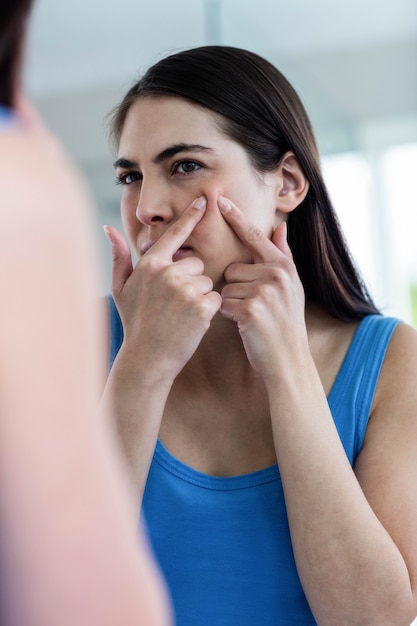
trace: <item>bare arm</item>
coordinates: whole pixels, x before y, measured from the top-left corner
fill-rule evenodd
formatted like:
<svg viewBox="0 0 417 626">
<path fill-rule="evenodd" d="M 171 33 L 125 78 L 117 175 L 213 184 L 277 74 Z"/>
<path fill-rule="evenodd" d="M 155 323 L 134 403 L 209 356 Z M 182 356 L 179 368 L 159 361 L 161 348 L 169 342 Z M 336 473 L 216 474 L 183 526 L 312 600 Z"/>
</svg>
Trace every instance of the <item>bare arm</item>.
<svg viewBox="0 0 417 626">
<path fill-rule="evenodd" d="M 204 214 L 205 205 L 193 202 L 180 217 L 141 258 L 134 269 L 127 244 L 120 233 L 113 228 L 108 228 L 108 235 L 113 247 L 113 272 L 112 291 L 123 323 L 124 341 L 112 368 L 104 394 L 103 404 L 111 413 L 116 425 L 130 471 L 139 509 L 165 406 L 173 381 L 193 354 L 210 324 L 211 319 L 220 307 L 221 299 L 218 293 L 212 291 L 213 285 L 211 279 L 203 274 L 204 267 L 202 261 L 195 257 L 188 257 L 176 262 L 172 260 L 173 255 L 189 236 Z"/>
<path fill-rule="evenodd" d="M 397 328 L 390 347 L 365 443 L 354 472 L 347 459 L 332 418 L 316 367 L 310 352 L 304 320 L 304 300 L 301 286 L 285 237 L 285 226 L 279 226 L 271 241 L 252 227 L 238 209 L 234 206 L 224 217 L 253 253 L 256 263 L 248 266 L 236 264 L 226 271 L 227 285 L 223 291 L 222 314 L 237 321 L 249 360 L 264 379 L 268 390 L 275 447 L 283 483 L 292 541 L 299 574 L 311 608 L 320 626 L 349 625 L 408 626 L 417 613 L 416 547 L 417 525 L 417 501 L 415 483 L 417 472 L 417 394 L 414 379 L 417 368 L 417 340 L 415 331 L 405 327 Z"/>
<path fill-rule="evenodd" d="M 98 413 L 100 357 L 96 307 L 98 284 L 89 204 L 79 182 L 58 150 L 46 146 L 42 138 L 26 134 L 1 136 L 0 167 L 0 290 L 3 302 L 0 330 L 0 490 L 2 598 L 3 623 L 9 626 L 56 626 L 133 624 L 148 623 L 164 626 L 169 622 L 167 601 L 157 572 L 141 536 L 137 537 L 136 522 L 122 467 L 107 424 L 100 421 Z"/>
<path fill-rule="evenodd" d="M 364 448 L 357 463 L 355 475 L 348 462 L 329 413 L 313 364 L 306 353 L 303 367 L 298 371 L 287 368 L 288 377 L 270 388 L 270 395 L 275 443 L 284 489 L 293 545 L 300 577 L 310 604 L 320 626 L 339 623 L 354 624 L 408 625 L 416 613 L 416 518 L 417 508 L 415 485 L 417 451 L 416 420 L 412 425 L 409 412 L 398 400 L 396 414 L 401 416 L 394 430 L 374 412 Z"/>
</svg>

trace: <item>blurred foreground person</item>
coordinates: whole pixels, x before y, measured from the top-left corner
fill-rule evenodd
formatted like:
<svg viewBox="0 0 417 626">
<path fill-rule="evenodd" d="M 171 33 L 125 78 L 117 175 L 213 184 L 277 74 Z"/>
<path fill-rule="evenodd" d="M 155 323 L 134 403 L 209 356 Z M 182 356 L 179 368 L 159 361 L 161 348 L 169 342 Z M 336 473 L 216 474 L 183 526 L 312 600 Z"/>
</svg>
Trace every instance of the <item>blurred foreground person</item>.
<svg viewBox="0 0 417 626">
<path fill-rule="evenodd" d="M 167 597 L 143 536 L 138 534 L 125 474 L 108 422 L 98 415 L 100 350 L 95 298 L 99 285 L 90 206 L 87 195 L 56 141 L 50 136 L 22 97 L 20 87 L 21 55 L 31 0 L 0 0 L 0 289 L 2 304 L 0 331 L 0 530 L 1 626 L 165 626 L 170 623 Z"/>
</svg>

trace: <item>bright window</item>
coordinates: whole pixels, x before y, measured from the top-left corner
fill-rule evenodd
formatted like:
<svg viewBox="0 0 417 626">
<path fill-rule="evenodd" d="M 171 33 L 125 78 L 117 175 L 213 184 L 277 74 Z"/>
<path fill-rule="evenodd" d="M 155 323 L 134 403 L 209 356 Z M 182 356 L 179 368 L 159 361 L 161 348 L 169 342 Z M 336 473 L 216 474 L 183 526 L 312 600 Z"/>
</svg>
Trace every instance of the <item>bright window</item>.
<svg viewBox="0 0 417 626">
<path fill-rule="evenodd" d="M 408 144 L 385 149 L 371 162 L 364 155 L 355 152 L 323 157 L 323 169 L 326 182 L 349 246 L 373 297 L 384 314 L 397 316 L 417 326 L 417 199 L 416 188 L 417 166 L 417 144 Z"/>
</svg>

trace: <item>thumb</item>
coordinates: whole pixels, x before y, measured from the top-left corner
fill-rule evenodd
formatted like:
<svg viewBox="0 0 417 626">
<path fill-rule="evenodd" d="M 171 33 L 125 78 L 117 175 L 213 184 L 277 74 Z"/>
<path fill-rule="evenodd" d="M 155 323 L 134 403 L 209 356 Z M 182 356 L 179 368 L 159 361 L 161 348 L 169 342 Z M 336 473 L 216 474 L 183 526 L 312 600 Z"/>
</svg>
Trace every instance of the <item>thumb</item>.
<svg viewBox="0 0 417 626">
<path fill-rule="evenodd" d="M 287 223 L 282 221 L 274 231 L 271 239 L 274 244 L 282 253 L 291 258 L 292 258 L 292 253 L 287 241 Z"/>
<path fill-rule="evenodd" d="M 112 292 L 114 296 L 121 293 L 125 284 L 132 273 L 133 269 L 131 254 L 129 247 L 123 235 L 115 228 L 111 226 L 104 226 L 104 231 L 112 246 Z"/>
</svg>

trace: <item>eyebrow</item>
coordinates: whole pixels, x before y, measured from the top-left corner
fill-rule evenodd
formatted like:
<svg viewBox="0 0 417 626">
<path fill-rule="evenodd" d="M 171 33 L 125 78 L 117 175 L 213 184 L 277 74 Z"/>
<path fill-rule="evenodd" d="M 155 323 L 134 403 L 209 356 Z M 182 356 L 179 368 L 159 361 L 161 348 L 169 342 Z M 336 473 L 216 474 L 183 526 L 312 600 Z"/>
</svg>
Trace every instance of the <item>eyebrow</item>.
<svg viewBox="0 0 417 626">
<path fill-rule="evenodd" d="M 154 164 L 159 164 L 177 154 L 181 152 L 213 152 L 212 148 L 198 144 L 190 144 L 180 143 L 171 146 L 165 149 L 158 154 L 153 160 Z"/>
<path fill-rule="evenodd" d="M 180 143 L 168 147 L 156 155 L 153 159 L 154 164 L 159 164 L 181 152 L 195 152 L 199 153 L 204 152 L 213 152 L 212 148 L 198 144 L 192 144 Z M 137 163 L 128 159 L 121 157 L 113 163 L 113 168 L 122 168 L 126 169 L 139 167 Z"/>
<path fill-rule="evenodd" d="M 128 169 L 132 168 L 136 168 L 139 166 L 136 162 L 129 160 L 125 158 L 119 158 L 112 164 L 115 169 L 119 168 Z"/>
</svg>

